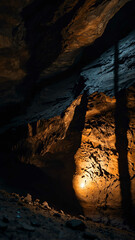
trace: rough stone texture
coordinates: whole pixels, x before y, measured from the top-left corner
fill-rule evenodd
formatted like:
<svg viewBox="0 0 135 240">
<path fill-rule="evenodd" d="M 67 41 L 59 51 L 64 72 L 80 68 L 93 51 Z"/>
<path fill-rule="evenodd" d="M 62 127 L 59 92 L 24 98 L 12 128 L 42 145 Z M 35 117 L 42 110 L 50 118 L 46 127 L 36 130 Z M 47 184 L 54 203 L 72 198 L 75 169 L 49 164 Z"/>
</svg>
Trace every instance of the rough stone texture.
<svg viewBox="0 0 135 240">
<path fill-rule="evenodd" d="M 87 208 L 89 208 L 92 213 L 93 209 L 93 206 L 104 208 L 120 209 L 121 203 L 120 181 L 119 176 L 120 178 L 118 167 L 118 153 L 115 145 L 116 143 L 116 135 L 115 131 L 116 125 L 114 116 L 115 112 L 115 100 L 105 96 L 103 93 L 99 94 L 95 93 L 89 98 L 88 105 L 88 109 L 86 115 L 85 122 L 85 126 L 82 134 L 82 138 L 81 145 L 77 152 L 75 156 L 77 170 L 77 174 L 74 178 L 74 187 L 77 195 L 81 201 L 84 208 L 86 208 L 86 211 L 85 213 L 89 215 Z M 135 140 L 134 123 L 135 119 L 134 108 L 134 103 L 135 91 L 132 86 L 127 92 L 127 96 L 128 108 L 130 118 L 129 125 L 129 129 L 127 130 L 128 146 L 127 145 L 128 151 L 128 166 L 131 183 L 131 188 L 132 200 L 135 204 L 135 190 L 134 185 L 135 183 L 134 178 L 135 174 L 134 163 L 135 156 L 134 147 Z M 122 145 L 122 139 L 121 142 Z"/>
<path fill-rule="evenodd" d="M 124 101 L 123 94 L 126 91 L 127 103 L 127 108 L 129 119 L 129 124 L 127 130 L 122 128 L 124 119 L 122 111 L 123 106 L 121 105 L 119 112 L 122 117 L 119 127 L 123 134 L 126 130 L 127 141 L 127 156 L 122 156 L 127 158 L 127 170 L 129 174 L 130 181 L 129 188 L 124 191 L 131 191 L 131 200 L 134 207 L 135 201 L 135 150 L 135 128 L 134 130 L 135 114 L 134 110 L 135 108 L 135 85 L 126 90 L 124 90 L 118 94 L 118 99 L 112 98 L 108 97 L 103 93 L 94 93 L 88 97 L 84 94 L 78 97 L 67 110 L 64 116 L 53 118 L 47 121 L 39 122 L 29 126 L 26 135 L 23 130 L 20 136 L 20 131 L 21 127 L 15 130 L 14 135 L 12 131 L 4 134 L 6 140 L 6 144 L 3 142 L 1 154 L 1 159 L 6 157 L 7 159 L 12 157 L 10 149 L 9 156 L 7 150 L 12 144 L 13 157 L 16 158 L 24 164 L 30 166 L 26 170 L 26 183 L 29 187 L 30 191 L 34 188 L 34 194 L 37 190 L 43 199 L 49 201 L 53 204 L 64 209 L 81 212 L 76 199 L 75 194 L 80 202 L 86 215 L 92 216 L 100 212 L 111 215 L 119 215 L 123 212 L 121 204 L 123 196 L 121 194 L 121 173 L 118 167 L 120 159 L 119 160 L 120 148 L 124 152 L 123 142 L 120 138 L 119 149 L 116 143 L 118 143 L 117 128 L 118 121 L 115 117 L 117 100 Z M 22 182 L 21 175 L 19 177 L 19 165 L 16 165 L 17 171 L 12 173 L 17 182 Z M 125 175 L 123 180 L 127 182 L 128 176 Z M 40 174 L 39 180 L 34 178 Z M 36 166 L 35 171 L 32 166 Z M 29 173 L 31 176 L 31 181 L 29 178 Z M 27 184 L 27 178 L 30 180 Z M 2 169 L 2 175 L 4 173 Z M 122 171 L 124 171 L 125 166 Z M 33 171 L 35 172 L 33 176 Z M 7 164 L 6 169 L 7 172 Z"/>
<path fill-rule="evenodd" d="M 98 224 L 91 221 L 83 221 L 86 227 L 86 231 L 81 232 L 79 228 L 75 230 L 70 228 L 66 226 L 66 223 L 70 221 L 71 223 L 75 221 L 78 223 L 82 222 L 78 217 L 74 217 L 54 210 L 53 208 L 47 209 L 42 208 L 40 203 L 38 207 L 33 204 L 30 205 L 22 202 L 21 197 L 17 194 L 17 202 L 13 202 L 10 200 L 14 197 L 10 194 L 4 191 L 0 191 L 0 212 L 1 210 L 0 219 L 0 239 L 5 240 L 12 239 L 16 240 L 18 239 L 23 240 L 23 239 L 27 240 L 30 239 L 34 240 L 36 239 L 40 240 L 47 239 L 53 240 L 54 239 L 62 239 L 66 240 L 73 239 L 73 240 L 78 239 L 82 240 L 85 239 L 95 239 L 110 240 L 114 239 L 123 240 L 134 240 L 135 234 L 128 226 L 121 226 L 121 227 L 117 224 L 115 228 L 112 226 L 107 226 L 102 223 Z M 9 222 L 4 224 L 3 217 L 7 213 Z M 58 218 L 54 216 L 54 212 L 60 215 L 62 217 Z M 20 211 L 20 218 L 16 217 L 18 216 L 17 212 Z M 21 207 L 21 202 L 23 205 Z"/>
<path fill-rule="evenodd" d="M 7 0 L 6 2 L 2 0 L 0 3 L 0 11 L 1 13 L 0 20 L 1 25 L 0 36 L 0 98 L 1 96 L 0 105 L 1 115 L 6 115 L 2 123 L 6 121 L 18 112 L 23 111 L 26 106 L 34 95 L 38 88 L 42 88 L 39 83 L 40 79 L 45 85 L 49 82 L 43 79 L 46 77 L 54 75 L 64 71 L 73 65 L 77 60 L 80 55 L 81 48 L 91 44 L 94 40 L 102 35 L 108 22 L 115 14 L 128 0 L 124 0 L 98 1 L 94 0 L 90 1 L 87 0 L 83 1 L 76 0 L 68 1 L 50 1 L 24 0 L 20 2 L 16 0 Z M 20 109 L 20 105 L 25 99 L 25 102 Z"/>
<path fill-rule="evenodd" d="M 85 90 L 88 90 L 89 94 L 91 94 L 96 91 L 100 92 L 104 92 L 111 96 L 115 95 L 114 94 L 114 83 L 115 49 L 115 45 L 112 46 L 104 52 L 104 53 L 100 55 L 93 61 L 88 65 L 87 64 L 84 68 L 77 70 L 81 72 L 75 72 L 70 76 L 66 76 L 61 79 L 57 82 L 52 82 L 49 86 L 45 87 L 40 91 L 36 95 L 29 106 L 27 106 L 27 110 L 25 112 L 21 112 L 19 116 L 15 116 L 7 125 L 6 119 L 7 121 L 8 117 L 5 119 L 4 124 L 0 130 L 4 132 L 6 128 L 17 127 L 17 126 L 37 121 L 41 119 L 49 119 L 54 116 L 58 116 L 62 114 L 65 110 L 73 101 L 77 96 Z M 118 51 L 118 90 L 120 90 L 131 85 L 135 82 L 135 44 L 134 35 L 135 37 L 135 31 L 131 31 L 131 32 L 125 35 L 121 40 L 117 41 Z M 102 41 L 108 37 L 104 35 Z"/>
<path fill-rule="evenodd" d="M 133 84 L 135 81 L 135 30 L 128 34 L 129 35 L 118 41 L 117 40 L 115 44 L 96 59 L 82 69 L 81 76 L 83 76 L 85 83 L 85 89 L 88 89 L 89 93 L 90 94 L 91 94 L 96 91 L 101 92 L 103 92 L 111 96 L 114 96 L 115 92 L 114 83 L 114 79 L 115 59 L 115 55 L 116 45 L 118 48 L 118 89 L 119 91 L 124 88 L 126 88 Z"/>
<path fill-rule="evenodd" d="M 108 214 L 113 214 L 115 209 L 119 215 L 118 208 L 122 211 L 121 202 L 124 205 L 122 189 L 123 185 L 123 180 L 120 175 L 121 167 L 119 161 L 118 151 L 120 154 L 123 143 L 122 138 L 118 140 L 118 135 L 122 136 L 119 129 L 127 136 L 128 144 L 124 150 L 124 154 L 128 152 L 128 162 L 126 168 L 126 176 L 125 180 L 127 188 L 125 192 L 130 192 L 129 197 L 134 206 L 135 203 L 135 175 L 134 162 L 135 156 L 134 146 L 135 142 L 134 135 L 134 125 L 135 121 L 134 108 L 135 88 L 131 87 L 130 89 L 119 94 L 117 100 L 108 97 L 102 93 L 95 93 L 88 97 L 86 92 L 73 101 L 69 108 L 59 116 L 46 120 L 40 118 L 45 118 L 45 112 L 39 117 L 40 121 L 33 121 L 33 111 L 35 108 L 35 115 L 39 114 L 38 110 L 37 97 L 29 109 L 30 119 L 30 123 L 17 127 L 16 123 L 22 119 L 22 116 L 9 126 L 9 130 L 1 135 L 0 154 L 1 162 L 0 175 L 2 186 L 7 187 L 11 186 L 16 189 L 27 189 L 31 195 L 31 192 L 59 208 L 82 213 L 78 201 L 79 200 L 83 208 L 86 215 L 94 214 L 98 208 L 104 211 Z M 2 118 L 5 111 L 8 117 L 4 119 L 5 126 L 9 119 L 9 111 L 22 112 L 29 103 L 32 97 L 44 87 L 43 78 L 67 69 L 76 61 L 82 47 L 89 45 L 97 38 L 102 35 L 107 23 L 114 15 L 127 1 L 86 1 L 55 1 L 54 6 L 51 0 L 46 3 L 42 0 L 38 1 L 21 1 L 21 3 L 15 1 L 1 1 L 0 5 L 2 26 L 0 36 L 0 43 L 1 61 L 0 70 L 1 78 L 0 82 L 1 86 L 1 99 Z M 125 71 L 134 76 L 134 40 L 130 39 L 132 44 L 128 43 L 128 48 L 132 47 L 127 54 L 132 53 L 130 56 L 123 56 L 120 61 L 121 66 L 123 66 L 121 78 L 123 81 Z M 126 113 L 122 113 L 123 118 L 120 123 L 120 117 L 116 106 L 121 106 L 126 108 L 126 100 L 129 114 L 129 120 L 123 126 L 123 119 L 127 118 Z M 39 106 L 42 102 L 41 111 L 44 107 L 43 102 L 45 93 L 44 88 L 39 97 Z M 117 61 L 109 67 L 112 73 L 116 75 Z M 24 105 L 11 108 L 12 103 L 19 103 L 25 99 Z M 98 72 L 97 78 L 103 76 L 99 74 L 98 69 L 99 59 L 97 59 L 97 64 L 94 72 Z M 95 221 L 100 222 L 100 216 L 96 216 Z M 25 114 L 26 122 L 29 120 L 28 115 Z M 102 59 L 107 60 L 106 69 L 108 62 L 106 55 Z M 104 218 L 104 222 L 109 222 L 108 218 Z M 63 103 L 63 98 L 56 101 Z M 45 80 L 45 86 L 50 82 Z M 68 106 L 73 97 L 68 100 Z M 19 211 L 16 218 L 20 218 Z M 83 71 L 84 74 L 87 78 L 87 73 Z M 34 205 L 39 205 L 37 200 Z M 56 45 L 54 45 L 54 39 L 56 39 Z M 71 93 L 73 89 L 66 91 Z M 14 203 L 17 199 L 11 199 Z M 48 107 L 50 112 L 52 108 Z M 56 113 L 54 110 L 53 117 Z M 124 49 L 120 49 L 122 53 Z M 93 66 L 91 64 L 90 71 Z"/>
<path fill-rule="evenodd" d="M 70 12 L 76 8 L 75 14 L 72 18 L 68 24 L 62 31 L 63 43 L 62 42 L 63 49 L 62 53 L 56 60 L 50 68 L 44 71 L 45 74 L 48 74 L 52 72 L 52 69 L 57 72 L 59 67 L 65 69 L 69 68 L 75 62 L 76 58 L 79 53 L 77 50 L 79 50 L 83 47 L 87 46 L 93 43 L 96 38 L 100 37 L 103 33 L 108 22 L 123 5 L 128 1 L 124 0 L 120 1 L 91 1 L 87 0 L 81 2 L 77 0 L 75 5 L 75 1 L 71 1 L 71 6 L 69 1 L 65 1 L 59 8 L 54 17 L 52 21 L 53 23 L 57 21 L 65 12 L 66 6 L 69 12 Z"/>
</svg>

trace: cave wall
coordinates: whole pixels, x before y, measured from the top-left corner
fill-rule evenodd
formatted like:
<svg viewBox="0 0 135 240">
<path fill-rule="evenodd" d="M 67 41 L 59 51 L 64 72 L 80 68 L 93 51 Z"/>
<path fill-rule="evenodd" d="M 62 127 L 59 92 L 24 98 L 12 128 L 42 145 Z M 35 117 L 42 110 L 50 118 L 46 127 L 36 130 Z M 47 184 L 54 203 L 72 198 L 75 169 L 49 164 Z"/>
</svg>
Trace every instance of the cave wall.
<svg viewBox="0 0 135 240">
<path fill-rule="evenodd" d="M 130 212 L 130 207 L 132 208 L 135 203 L 135 190 L 134 186 L 135 182 L 134 178 L 135 174 L 134 164 L 135 154 L 135 140 L 134 123 L 135 119 L 134 108 L 134 98 L 135 96 L 134 87 L 130 87 L 126 92 L 126 107 L 124 107 L 124 89 L 119 94 L 118 99 L 108 97 L 102 93 L 94 93 L 89 97 L 85 119 L 85 126 L 82 134 L 82 138 L 80 147 L 76 153 L 75 157 L 76 165 L 76 174 L 73 180 L 74 188 L 85 210 L 86 215 L 92 214 L 93 210 L 95 211 L 95 206 L 99 212 L 106 212 L 112 211 L 112 214 L 121 214 L 123 210 L 122 201 L 123 203 L 123 198 L 126 198 L 126 203 L 123 207 Z M 121 192 L 121 181 L 124 181 L 125 190 L 124 188 L 125 195 L 123 196 Z M 119 100 L 121 105 L 116 116 L 116 109 Z M 128 178 L 126 172 L 128 172 L 130 181 L 129 185 L 127 188 Z M 117 118 L 120 114 L 120 121 L 118 125 Z M 126 130 L 126 118 L 128 118 L 128 125 Z M 122 170 L 118 168 L 121 160 Z M 117 148 L 118 141 L 119 137 L 119 145 Z M 121 153 L 122 155 L 121 159 L 120 159 Z M 119 132 L 117 136 L 117 131 Z"/>
<path fill-rule="evenodd" d="M 0 154 L 1 160 L 1 175 L 12 188 L 18 186 L 26 186 L 30 193 L 37 194 L 40 199 L 49 201 L 53 205 L 59 208 L 65 209 L 66 211 L 73 210 L 77 213 L 78 204 L 75 195 L 87 217 L 98 215 L 123 217 L 123 209 L 129 212 L 129 216 L 135 205 L 135 131 L 134 127 L 135 117 L 135 85 L 128 89 L 120 91 L 116 99 L 115 97 L 111 98 L 103 93 L 96 92 L 89 96 L 84 94 L 79 96 L 69 107 L 62 116 L 58 116 L 47 120 L 42 120 L 23 126 L 9 130 L 1 136 L 2 141 Z M 121 184 L 124 185 L 124 197 L 121 191 Z M 5 165 L 6 174 L 2 173 Z M 118 169 L 121 162 L 122 170 Z M 124 96 L 126 96 L 126 105 L 125 103 Z M 125 202 L 123 207 L 123 200 Z"/>
<path fill-rule="evenodd" d="M 21 122 L 22 117 L 15 119 L 14 124 L 9 125 L 9 130 L 0 135 L 1 143 L 0 148 L 1 166 L 13 168 L 8 181 L 15 179 L 19 183 L 22 181 L 17 174 L 19 168 L 17 164 L 22 164 L 20 168 L 25 165 L 29 175 L 32 172 L 27 169 L 28 166 L 38 172 L 45 176 L 47 184 L 43 181 L 38 185 L 38 181 L 34 180 L 34 192 L 37 186 L 43 198 L 44 185 L 46 190 L 44 194 L 44 198 L 59 203 L 59 197 L 62 190 L 64 194 L 62 195 L 61 204 L 67 196 L 66 205 L 69 201 L 67 197 L 72 195 L 71 191 L 72 179 L 74 174 L 73 184 L 75 193 L 84 209 L 86 209 L 94 206 L 106 209 L 117 209 L 121 207 L 122 198 L 120 184 L 120 175 L 118 167 L 118 152 L 116 148 L 115 113 L 116 99 L 112 99 L 101 93 L 96 93 L 86 98 L 85 94 L 79 95 L 75 101 L 61 115 L 53 117 L 48 120 L 44 119 L 47 114 L 41 114 L 37 122 L 33 117 L 33 108 L 38 115 L 38 96 L 29 110 L 31 116 L 30 122 L 25 107 L 29 104 L 39 90 L 40 106 L 44 99 L 42 99 L 46 92 L 40 90 L 49 84 L 49 77 L 69 69 L 76 61 L 76 57 L 80 57 L 80 53 L 83 48 L 91 44 L 102 35 L 108 22 L 115 14 L 127 1 L 63 1 L 49 1 L 45 3 L 44 1 L 23 1 L 19 3 L 15 1 L 0 1 L 1 19 L 0 52 L 1 52 L 0 90 L 1 98 L 0 104 L 1 114 L 1 123 L 6 125 L 11 117 L 16 114 L 24 112 L 26 118 L 25 124 L 17 127 L 17 122 Z M 135 201 L 134 180 L 134 142 L 134 124 L 135 120 L 134 111 L 134 99 L 135 95 L 134 86 L 127 91 L 127 105 L 130 117 L 128 129 L 126 133 L 128 141 L 127 151 L 130 181 L 130 189 L 133 205 Z M 129 61 L 133 62 L 130 66 L 134 72 L 134 52 L 130 49 L 131 54 L 130 59 L 121 58 L 121 64 L 128 65 Z M 90 46 L 88 56 L 85 51 L 81 62 L 85 63 L 84 58 L 92 60 L 90 54 L 93 47 L 101 44 Z M 55 180 L 55 189 L 53 197 L 49 195 L 50 181 L 52 188 Z M 28 176 L 27 181 L 30 188 L 32 183 Z M 50 80 L 52 84 L 59 79 L 55 78 Z M 111 66 L 111 71 L 113 74 L 114 69 L 114 62 Z M 131 44 L 134 48 L 134 42 L 131 38 Z M 96 64 L 95 70 L 99 67 L 99 63 Z M 56 98 L 52 104 L 55 107 Z M 121 77 L 124 78 L 124 70 Z M 13 167 L 16 166 L 16 173 Z M 57 99 L 58 103 L 62 99 Z M 97 78 L 102 76 L 98 74 Z M 75 87 L 71 87 L 73 91 Z"/>
<path fill-rule="evenodd" d="M 48 1 L 26 0 L 19 2 L 14 0 L 0 1 L 1 18 L 0 19 L 1 24 L 0 43 L 0 69 L 0 98 L 0 111 L 2 116 L 1 123 L 9 121 L 14 115 L 24 111 L 26 107 L 36 94 L 36 92 L 50 82 L 46 78 L 50 77 L 69 69 L 81 57 L 82 48 L 89 45 L 102 35 L 108 22 L 115 14 L 129 0 L 113 1 L 75 1 Z"/>
</svg>

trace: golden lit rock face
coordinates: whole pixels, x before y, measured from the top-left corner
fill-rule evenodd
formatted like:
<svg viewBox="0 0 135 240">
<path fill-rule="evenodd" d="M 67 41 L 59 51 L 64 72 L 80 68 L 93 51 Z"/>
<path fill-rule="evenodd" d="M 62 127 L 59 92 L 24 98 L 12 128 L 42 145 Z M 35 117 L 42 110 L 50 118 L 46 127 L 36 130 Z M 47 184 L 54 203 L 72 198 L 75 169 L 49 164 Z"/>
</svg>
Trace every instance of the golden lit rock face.
<svg viewBox="0 0 135 240">
<path fill-rule="evenodd" d="M 55 182 L 61 194 L 62 201 L 66 201 L 67 207 L 70 202 L 74 209 L 77 203 L 73 201 L 76 199 L 72 196 L 75 194 L 81 205 L 85 214 L 89 216 L 97 211 L 98 212 L 104 210 L 110 214 L 119 213 L 121 206 L 122 199 L 121 190 L 122 174 L 119 168 L 120 153 L 116 147 L 116 122 L 115 115 L 117 102 L 115 98 L 111 98 L 102 93 L 96 92 L 89 96 L 80 95 L 70 106 L 65 112 L 63 116 L 58 116 L 48 120 L 39 121 L 35 124 L 28 124 L 28 135 L 26 139 L 17 143 L 12 149 L 17 152 L 19 160 L 24 163 L 28 163 L 39 168 Z M 128 155 L 123 157 L 122 161 L 124 166 L 124 158 L 127 158 L 128 171 L 130 178 L 130 189 L 126 189 L 126 191 L 130 190 L 131 193 L 132 203 L 135 204 L 135 127 L 134 129 L 135 121 L 135 100 L 135 85 L 126 90 L 127 102 L 127 107 L 129 122 L 128 130 L 126 132 L 128 142 L 126 154 Z M 124 151 L 122 139 L 121 138 L 120 148 Z M 124 177 L 124 181 L 128 181 L 126 175 Z M 60 197 L 58 195 L 58 202 L 60 201 Z M 121 94 L 118 98 L 122 98 Z"/>
<path fill-rule="evenodd" d="M 125 0 L 120 1 L 116 0 L 108 1 L 100 1 L 100 3 L 98 3 L 99 1 L 94 0 L 88 1 L 90 0 L 86 0 L 82 6 L 78 11 L 76 16 L 72 19 L 71 23 L 64 29 L 63 34 L 63 35 L 65 39 L 65 45 L 69 45 L 66 49 L 70 50 L 71 48 L 72 50 L 78 48 L 91 44 L 96 38 L 101 36 L 108 22 L 114 15 L 127 1 Z"/>
<path fill-rule="evenodd" d="M 74 189 L 79 200 L 84 209 L 85 214 L 89 215 L 88 208 L 91 211 L 95 211 L 95 208 L 99 208 L 116 209 L 121 208 L 121 195 L 119 174 L 118 163 L 118 153 L 115 146 L 116 141 L 115 128 L 115 119 L 114 117 L 116 101 L 115 100 L 105 96 L 104 94 L 96 94 L 96 93 L 89 97 L 88 105 L 88 109 L 86 115 L 85 121 L 85 125 L 84 129 L 82 133 L 81 145 L 75 155 L 76 169 L 76 174 L 73 179 L 73 183 Z M 135 95 L 134 88 L 130 88 L 127 93 L 128 99 L 128 109 L 130 118 L 129 127 L 127 132 L 128 144 L 128 153 L 127 157 L 128 161 L 128 169 L 130 177 L 131 183 L 131 190 L 132 200 L 135 204 L 135 178 L 134 180 L 135 172 L 135 133 L 134 129 L 135 115 L 133 108 L 135 107 L 135 103 L 133 103 Z"/>
<path fill-rule="evenodd" d="M 81 52 L 82 48 L 91 44 L 98 38 L 102 35 L 105 29 L 107 24 L 112 17 L 117 13 L 122 6 L 130 0 L 115 0 L 107 1 L 85 0 L 77 10 L 75 14 L 71 20 L 68 24 L 62 31 L 62 53 L 58 57 L 52 64 L 50 67 L 43 71 L 43 75 L 49 75 L 52 71 L 56 72 L 61 70 L 65 70 L 71 66 L 76 60 L 76 58 Z M 55 23 L 59 18 L 65 14 L 73 11 L 79 5 L 79 1 L 64 1 L 57 10 L 51 23 Z"/>
</svg>

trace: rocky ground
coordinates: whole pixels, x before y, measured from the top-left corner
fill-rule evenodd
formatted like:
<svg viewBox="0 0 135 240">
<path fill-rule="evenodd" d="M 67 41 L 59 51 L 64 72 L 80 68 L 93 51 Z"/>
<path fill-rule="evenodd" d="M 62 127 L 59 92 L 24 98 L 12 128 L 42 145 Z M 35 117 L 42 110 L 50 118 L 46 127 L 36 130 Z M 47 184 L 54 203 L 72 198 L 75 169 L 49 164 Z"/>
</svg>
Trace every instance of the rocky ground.
<svg viewBox="0 0 135 240">
<path fill-rule="evenodd" d="M 5 191 L 0 190 L 0 240 L 8 240 L 6 239 L 14 240 L 25 240 L 29 239 L 33 240 L 38 239 L 38 240 L 47 239 L 55 240 L 58 239 L 63 240 L 75 239 L 106 240 L 113 240 L 111 239 L 120 240 L 135 240 L 135 232 L 127 226 L 121 226 L 115 221 L 111 224 L 106 222 L 105 224 L 99 221 L 92 222 L 90 218 L 83 217 L 81 215 L 77 217 L 66 214 L 62 211 L 57 211 L 54 209 L 49 207 L 48 203 L 46 202 L 41 203 L 39 199 L 34 200 L 33 202 L 32 197 L 29 193 L 24 197 L 14 193 L 10 194 Z"/>
</svg>

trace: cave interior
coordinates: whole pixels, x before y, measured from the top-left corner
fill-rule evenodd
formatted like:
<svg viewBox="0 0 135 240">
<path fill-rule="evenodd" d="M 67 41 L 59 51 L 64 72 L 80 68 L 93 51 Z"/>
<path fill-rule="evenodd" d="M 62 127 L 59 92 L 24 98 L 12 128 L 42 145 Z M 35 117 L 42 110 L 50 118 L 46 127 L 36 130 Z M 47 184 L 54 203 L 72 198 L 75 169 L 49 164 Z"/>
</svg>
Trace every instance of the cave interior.
<svg viewBox="0 0 135 240">
<path fill-rule="evenodd" d="M 0 0 L 0 7 L 0 132 L 0 239 L 70 239 L 74 239 L 78 236 L 82 239 L 135 239 L 134 223 L 135 213 L 135 0 L 110 1 L 104 0 L 63 0 L 25 0 L 21 1 L 13 0 Z M 45 223 L 38 226 L 37 222 L 28 221 L 32 218 Z M 74 233 L 67 231 L 67 227 L 78 230 Z M 85 231 L 81 236 L 79 232 Z"/>
</svg>

